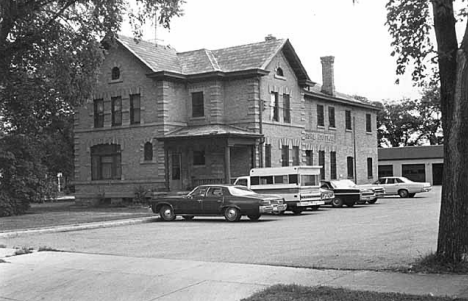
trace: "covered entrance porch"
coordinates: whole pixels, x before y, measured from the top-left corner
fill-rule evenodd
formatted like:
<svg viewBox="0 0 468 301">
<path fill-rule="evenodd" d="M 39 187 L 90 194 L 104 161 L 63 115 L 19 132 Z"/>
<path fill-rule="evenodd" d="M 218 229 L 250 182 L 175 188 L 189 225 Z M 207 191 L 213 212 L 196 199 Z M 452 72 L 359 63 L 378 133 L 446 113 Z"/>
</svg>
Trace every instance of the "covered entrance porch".
<svg viewBox="0 0 468 301">
<path fill-rule="evenodd" d="M 189 190 L 201 184 L 230 183 L 237 177 L 243 175 L 248 175 L 251 168 L 256 167 L 258 147 L 263 135 L 246 131 L 235 127 L 224 125 L 207 125 L 203 126 L 186 127 L 169 133 L 157 139 L 164 142 L 166 187 L 171 191 Z"/>
</svg>

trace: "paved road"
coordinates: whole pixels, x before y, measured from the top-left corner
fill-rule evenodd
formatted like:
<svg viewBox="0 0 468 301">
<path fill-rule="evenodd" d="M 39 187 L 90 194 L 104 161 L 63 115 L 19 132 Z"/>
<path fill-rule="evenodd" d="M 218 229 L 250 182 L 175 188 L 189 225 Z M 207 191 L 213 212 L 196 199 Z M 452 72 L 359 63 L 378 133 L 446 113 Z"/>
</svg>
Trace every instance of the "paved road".
<svg viewBox="0 0 468 301">
<path fill-rule="evenodd" d="M 339 209 L 325 208 L 315 212 L 306 212 L 299 216 L 288 215 L 282 216 L 262 216 L 259 222 L 252 222 L 245 218 L 238 223 L 228 223 L 222 218 L 196 218 L 192 221 L 186 221 L 179 218 L 173 222 L 162 222 L 155 218 L 153 222 L 142 224 L 81 231 L 40 234 L 1 239 L 0 243 L 8 246 L 35 247 L 48 247 L 63 250 L 99 254 L 108 254 L 124 256 L 191 260 L 219 262 L 245 263 L 320 268 L 345 269 L 383 269 L 409 265 L 417 258 L 435 250 L 437 238 L 440 197 L 440 187 L 436 187 L 431 192 L 417 195 L 411 199 L 402 199 L 398 197 L 386 197 L 374 205 L 367 205 Z"/>
</svg>

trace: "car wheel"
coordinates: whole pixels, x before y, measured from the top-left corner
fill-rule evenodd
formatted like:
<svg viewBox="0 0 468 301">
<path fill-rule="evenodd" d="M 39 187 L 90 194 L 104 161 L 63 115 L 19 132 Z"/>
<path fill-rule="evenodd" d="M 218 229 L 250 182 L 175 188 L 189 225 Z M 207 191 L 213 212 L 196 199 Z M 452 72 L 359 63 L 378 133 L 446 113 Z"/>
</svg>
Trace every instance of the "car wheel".
<svg viewBox="0 0 468 301">
<path fill-rule="evenodd" d="M 241 215 L 239 210 L 238 209 L 233 207 L 230 207 L 226 209 L 224 213 L 225 219 L 230 222 L 236 222 L 240 220 L 241 219 Z"/>
<path fill-rule="evenodd" d="M 412 198 L 414 197 L 416 193 L 412 193 L 408 194 L 409 197 Z"/>
<path fill-rule="evenodd" d="M 339 198 L 334 198 L 336 199 L 333 199 L 332 203 L 332 207 L 339 208 L 343 206 L 343 200 Z"/>
<path fill-rule="evenodd" d="M 261 215 L 259 214 L 257 215 L 248 215 L 248 218 L 253 221 L 255 221 L 259 220 L 259 219 Z"/>
<path fill-rule="evenodd" d="M 403 189 L 402 189 L 398 191 L 398 195 L 402 198 L 405 198 L 409 196 L 409 194 L 407 190 Z"/>
<path fill-rule="evenodd" d="M 369 204 L 375 204 L 377 201 L 377 199 L 373 200 L 368 201 Z"/>
<path fill-rule="evenodd" d="M 171 221 L 175 220 L 176 216 L 174 213 L 173 209 L 171 206 L 165 205 L 163 206 L 162 206 L 159 212 L 161 217 L 164 221 Z"/>
<path fill-rule="evenodd" d="M 301 208 L 294 207 L 296 208 L 292 208 L 292 210 L 293 214 L 298 215 L 302 213 L 303 209 Z"/>
<path fill-rule="evenodd" d="M 188 221 L 193 220 L 194 216 L 193 215 L 189 215 L 187 216 L 183 216 L 184 219 Z"/>
</svg>

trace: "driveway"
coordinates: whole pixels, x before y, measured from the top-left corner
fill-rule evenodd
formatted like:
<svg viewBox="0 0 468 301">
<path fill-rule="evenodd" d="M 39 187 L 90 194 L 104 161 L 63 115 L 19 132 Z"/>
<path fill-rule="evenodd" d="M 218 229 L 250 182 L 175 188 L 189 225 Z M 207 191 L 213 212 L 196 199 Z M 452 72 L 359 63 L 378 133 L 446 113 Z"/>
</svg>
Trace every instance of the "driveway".
<svg viewBox="0 0 468 301">
<path fill-rule="evenodd" d="M 179 218 L 173 222 L 163 222 L 156 218 L 149 223 L 101 229 L 28 235 L 1 239 L 0 243 L 12 247 L 45 247 L 74 252 L 138 257 L 257 264 L 317 268 L 344 269 L 369 269 L 378 270 L 408 265 L 436 248 L 441 187 L 435 187 L 431 192 L 417 195 L 413 198 L 386 197 L 379 200 L 376 204 L 336 209 L 324 207 L 317 211 L 306 212 L 298 216 L 287 214 L 283 216 L 267 215 L 262 216 L 259 222 L 252 222 L 245 218 L 238 223 L 228 223 L 222 217 L 206 218 L 197 217 L 191 221 L 186 221 Z"/>
</svg>

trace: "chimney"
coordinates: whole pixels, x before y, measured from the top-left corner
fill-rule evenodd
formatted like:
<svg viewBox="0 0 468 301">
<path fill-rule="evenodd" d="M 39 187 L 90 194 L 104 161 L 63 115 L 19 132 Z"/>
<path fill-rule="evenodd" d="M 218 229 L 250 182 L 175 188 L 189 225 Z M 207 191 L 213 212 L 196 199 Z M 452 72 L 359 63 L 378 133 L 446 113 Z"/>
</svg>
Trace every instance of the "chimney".
<svg viewBox="0 0 468 301">
<path fill-rule="evenodd" d="M 276 37 L 271 34 L 269 34 L 265 37 L 265 41 L 277 40 L 276 39 Z"/>
<path fill-rule="evenodd" d="M 324 56 L 326 57 L 321 57 L 322 69 L 322 87 L 321 92 L 322 92 L 331 96 L 335 96 L 334 72 L 334 56 Z"/>
</svg>

